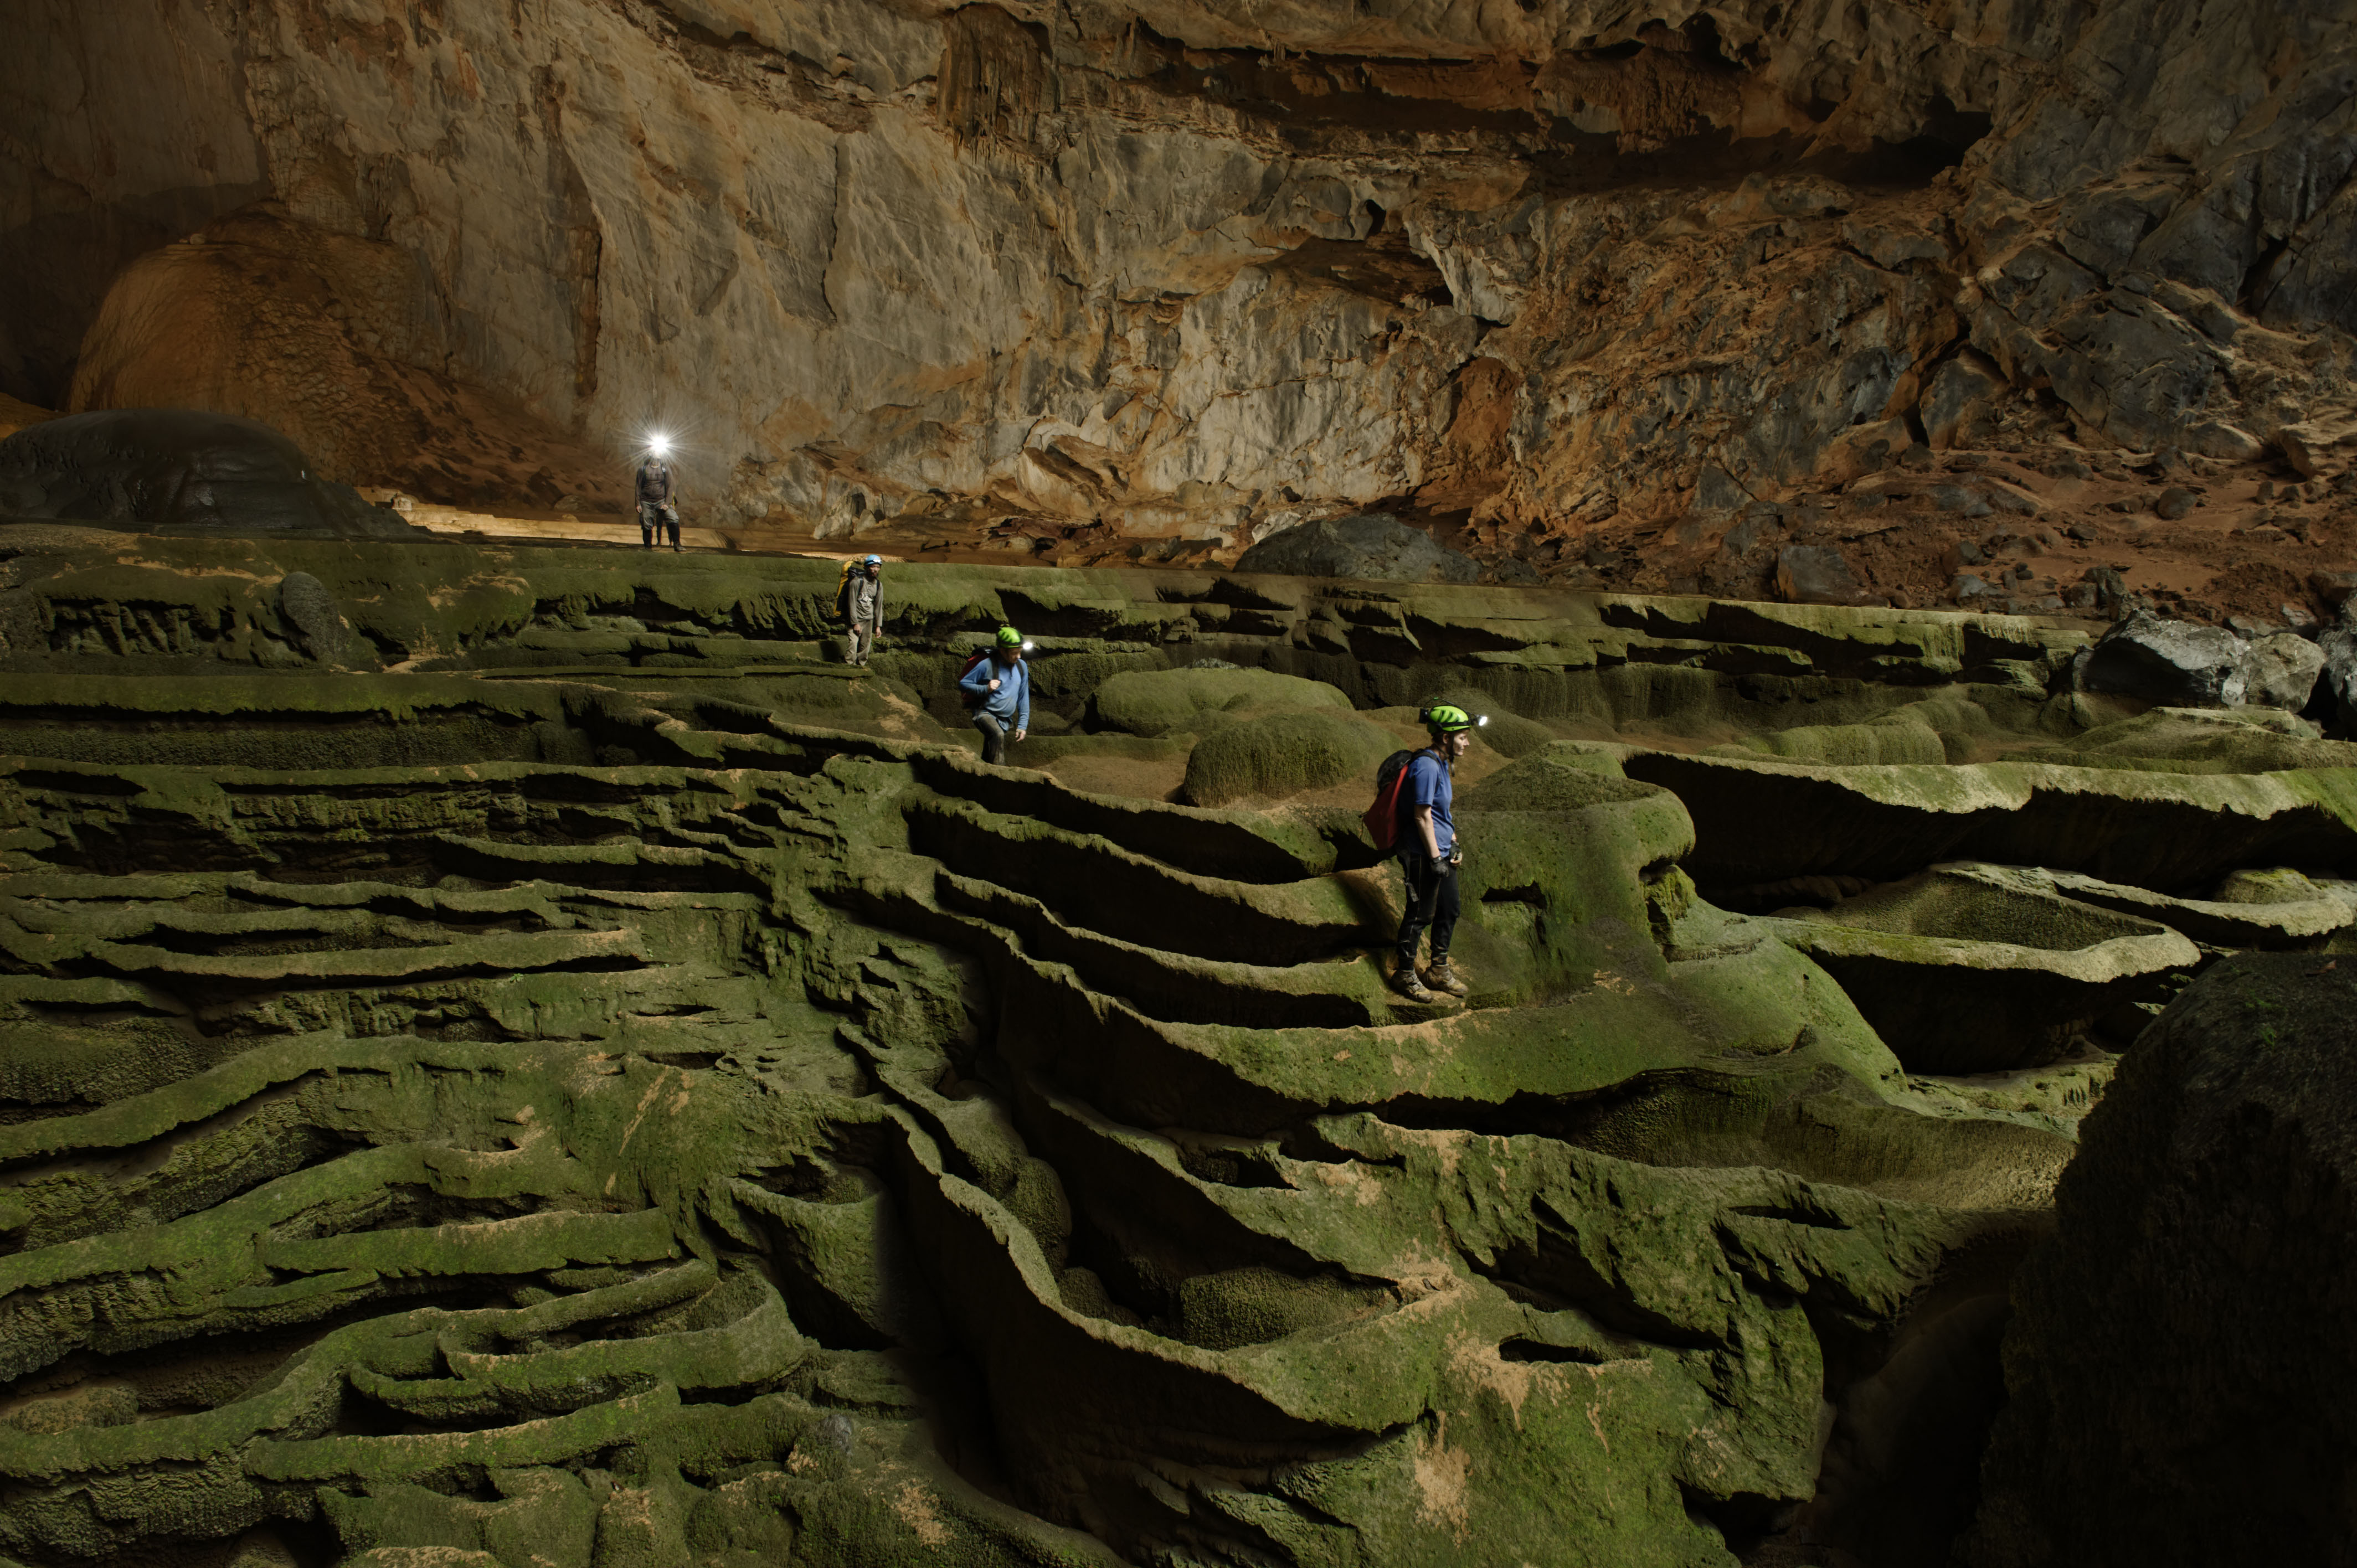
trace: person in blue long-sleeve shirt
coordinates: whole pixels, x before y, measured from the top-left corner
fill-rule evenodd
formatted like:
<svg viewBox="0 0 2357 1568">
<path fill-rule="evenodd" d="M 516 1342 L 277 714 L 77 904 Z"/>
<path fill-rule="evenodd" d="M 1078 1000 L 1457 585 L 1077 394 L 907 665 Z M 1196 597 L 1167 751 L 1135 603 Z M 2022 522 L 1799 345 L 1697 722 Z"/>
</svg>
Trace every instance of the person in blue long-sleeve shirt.
<svg viewBox="0 0 2357 1568">
<path fill-rule="evenodd" d="M 1028 669 L 1022 657 L 1025 646 L 1021 633 L 1010 627 L 1000 628 L 990 656 L 975 663 L 960 681 L 961 689 L 972 710 L 974 725 L 984 735 L 984 761 L 1003 765 L 1008 738 L 1020 743 L 1027 736 L 1030 707 Z"/>
</svg>

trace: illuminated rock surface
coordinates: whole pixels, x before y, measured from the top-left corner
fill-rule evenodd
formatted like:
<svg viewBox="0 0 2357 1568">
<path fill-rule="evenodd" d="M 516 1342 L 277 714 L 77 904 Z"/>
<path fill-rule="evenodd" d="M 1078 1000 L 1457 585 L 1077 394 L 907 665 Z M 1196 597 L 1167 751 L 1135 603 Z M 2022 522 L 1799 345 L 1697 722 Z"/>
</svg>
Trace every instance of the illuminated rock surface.
<svg viewBox="0 0 2357 1568">
<path fill-rule="evenodd" d="M 609 514 L 621 504 L 618 456 L 654 425 L 681 436 L 692 523 L 794 535 L 952 538 L 1070 562 L 1188 550 L 1226 560 L 1295 524 L 1392 510 L 1507 582 L 1849 601 L 2090 608 L 2097 570 L 2201 621 L 2314 608 L 2309 575 L 2348 565 L 2352 197 L 2343 181 L 2349 19 L 2335 9 L 2181 0 L 2061 8 L 2007 0 L 1936 16 L 1902 6 L 1299 0 L 1245 7 L 1222 1 L 688 0 L 418 6 L 402 21 L 280 0 L 116 12 L 31 0 L 0 77 L 1 392 L 53 409 L 196 406 L 274 424 L 342 479 L 451 505 Z"/>
</svg>

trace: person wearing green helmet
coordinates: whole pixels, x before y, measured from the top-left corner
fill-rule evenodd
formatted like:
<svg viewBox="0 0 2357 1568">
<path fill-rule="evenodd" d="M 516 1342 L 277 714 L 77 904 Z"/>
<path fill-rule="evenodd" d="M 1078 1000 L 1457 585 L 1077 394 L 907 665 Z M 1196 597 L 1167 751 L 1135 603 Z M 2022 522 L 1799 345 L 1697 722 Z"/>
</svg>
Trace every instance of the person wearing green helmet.
<svg viewBox="0 0 2357 1568">
<path fill-rule="evenodd" d="M 1469 990 L 1452 967 L 1448 950 L 1459 913 L 1458 870 L 1463 855 L 1452 824 L 1452 768 L 1469 747 L 1477 720 L 1460 707 L 1441 703 L 1422 714 L 1431 745 L 1410 757 L 1400 793 L 1401 823 L 1397 840 L 1405 885 L 1405 905 L 1397 938 L 1391 985 L 1414 1002 L 1437 1002 L 1437 992 L 1461 998 Z M 1430 962 L 1419 972 L 1416 962 L 1418 948 L 1427 929 L 1430 935 Z"/>
<path fill-rule="evenodd" d="M 985 736 L 983 759 L 991 764 L 1004 764 L 1007 740 L 1020 742 L 1027 737 L 1030 706 L 1028 669 L 1023 657 L 1029 646 L 1019 631 L 1010 627 L 999 628 L 988 657 L 975 660 L 958 683 L 972 711 L 974 725 Z"/>
</svg>

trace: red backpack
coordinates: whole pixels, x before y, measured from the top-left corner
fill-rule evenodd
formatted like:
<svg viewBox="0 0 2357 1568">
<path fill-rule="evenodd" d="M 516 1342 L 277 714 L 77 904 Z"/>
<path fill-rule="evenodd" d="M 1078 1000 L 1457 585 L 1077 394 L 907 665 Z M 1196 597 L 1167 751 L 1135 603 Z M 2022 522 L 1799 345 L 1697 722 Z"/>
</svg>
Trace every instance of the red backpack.
<svg viewBox="0 0 2357 1568">
<path fill-rule="evenodd" d="M 987 692 L 979 697 L 963 689 L 962 682 L 979 664 L 991 658 L 993 649 L 986 647 L 967 658 L 961 667 L 956 679 L 960 685 L 958 695 L 969 711 L 976 710 L 989 699 Z"/>
<path fill-rule="evenodd" d="M 1386 855 L 1394 850 L 1399 840 L 1401 796 L 1410 762 L 1425 749 L 1397 751 L 1386 758 L 1378 770 L 1374 800 L 1361 816 L 1376 851 Z"/>
</svg>

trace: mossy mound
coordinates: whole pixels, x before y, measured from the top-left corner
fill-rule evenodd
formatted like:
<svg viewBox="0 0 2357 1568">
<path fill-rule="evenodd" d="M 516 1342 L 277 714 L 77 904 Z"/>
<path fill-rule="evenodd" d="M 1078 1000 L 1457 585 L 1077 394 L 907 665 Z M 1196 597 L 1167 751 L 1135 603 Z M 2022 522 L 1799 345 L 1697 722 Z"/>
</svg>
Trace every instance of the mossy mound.
<svg viewBox="0 0 2357 1568">
<path fill-rule="evenodd" d="M 1480 728 L 1476 744 L 1485 746 L 1509 759 L 1520 759 L 1555 743 L 1561 738 L 1556 732 L 1539 723 L 1503 712 L 1489 714 L 1489 722 Z"/>
<path fill-rule="evenodd" d="M 1176 730 L 1208 730 L 1248 713 L 1277 709 L 1351 711 L 1351 702 L 1341 691 L 1326 683 L 1257 669 L 1191 667 L 1168 671 L 1120 672 L 1105 680 L 1090 699 L 1092 727 L 1114 729 L 1153 737 Z"/>
<path fill-rule="evenodd" d="M 1610 755 L 1559 740 L 1482 781 L 1461 798 L 1458 809 L 1466 811 L 1569 812 L 1601 804 L 1665 796 L 1667 791 L 1626 779 Z"/>
<path fill-rule="evenodd" d="M 1379 726 L 1355 715 L 1324 707 L 1265 714 L 1224 724 L 1200 741 L 1189 755 L 1183 791 L 1189 802 L 1211 807 L 1248 797 L 1275 798 L 1342 783 L 1357 776 L 1367 779 L 1372 795 L 1373 775 L 1382 759 L 1396 747 L 1391 736 Z"/>
</svg>

